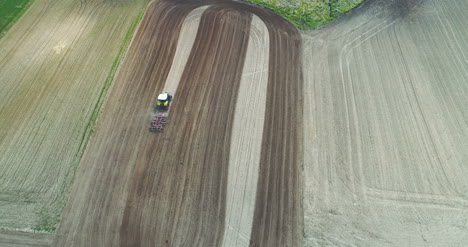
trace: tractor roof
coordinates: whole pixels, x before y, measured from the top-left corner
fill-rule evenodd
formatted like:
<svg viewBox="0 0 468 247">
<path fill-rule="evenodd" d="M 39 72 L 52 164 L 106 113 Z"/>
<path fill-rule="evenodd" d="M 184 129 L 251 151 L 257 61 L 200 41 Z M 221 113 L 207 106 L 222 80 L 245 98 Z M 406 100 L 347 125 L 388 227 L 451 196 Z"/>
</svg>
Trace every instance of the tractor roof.
<svg viewBox="0 0 468 247">
<path fill-rule="evenodd" d="M 162 93 L 164 94 L 159 94 L 158 99 L 159 100 L 167 100 L 168 96 L 168 94 L 166 93 Z"/>
</svg>

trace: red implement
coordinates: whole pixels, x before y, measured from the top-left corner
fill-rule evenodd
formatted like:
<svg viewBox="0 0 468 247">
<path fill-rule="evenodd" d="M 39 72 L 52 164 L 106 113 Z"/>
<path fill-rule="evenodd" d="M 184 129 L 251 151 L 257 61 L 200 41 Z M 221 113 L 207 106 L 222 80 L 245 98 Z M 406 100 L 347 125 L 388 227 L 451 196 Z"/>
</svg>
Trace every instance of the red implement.
<svg viewBox="0 0 468 247">
<path fill-rule="evenodd" d="M 164 129 L 164 125 L 165 125 L 167 120 L 167 116 L 164 115 L 166 114 L 161 113 L 157 115 L 152 119 L 151 124 L 150 131 L 155 131 L 160 132 Z"/>
</svg>

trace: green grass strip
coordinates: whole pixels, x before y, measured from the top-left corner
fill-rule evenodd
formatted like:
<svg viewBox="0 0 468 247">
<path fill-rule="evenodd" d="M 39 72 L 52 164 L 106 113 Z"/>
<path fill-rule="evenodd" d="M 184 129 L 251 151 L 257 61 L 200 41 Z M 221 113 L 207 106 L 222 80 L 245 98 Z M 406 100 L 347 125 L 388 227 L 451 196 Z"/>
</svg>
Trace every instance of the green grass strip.
<svg viewBox="0 0 468 247">
<path fill-rule="evenodd" d="M 2 37 L 6 32 L 22 15 L 28 8 L 31 5 L 32 1 L 30 0 L 0 0 L 0 37 Z"/>
<path fill-rule="evenodd" d="M 245 0 L 247 1 L 269 9 L 283 17 L 289 21 L 301 30 L 316 29 L 335 19 L 342 14 L 350 10 L 360 4 L 363 0 L 323 0 L 310 1 L 296 0 L 292 2 L 298 2 L 294 6 L 290 4 L 282 3 L 282 0 Z"/>
</svg>

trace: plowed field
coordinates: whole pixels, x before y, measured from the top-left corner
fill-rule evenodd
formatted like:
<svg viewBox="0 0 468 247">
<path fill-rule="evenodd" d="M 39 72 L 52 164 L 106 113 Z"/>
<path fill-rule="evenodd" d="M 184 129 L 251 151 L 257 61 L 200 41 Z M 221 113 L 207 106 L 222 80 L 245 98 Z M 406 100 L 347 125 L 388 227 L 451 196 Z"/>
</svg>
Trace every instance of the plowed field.
<svg viewBox="0 0 468 247">
<path fill-rule="evenodd" d="M 33 5 L 23 19 L 0 42 L 0 127 L 0 203 L 0 224 L 12 227 L 48 225 L 47 221 L 59 214 L 78 163 L 80 167 L 53 246 L 397 246 L 464 246 L 468 243 L 467 224 L 468 124 L 467 43 L 465 1 L 409 0 L 371 0 L 322 29 L 303 33 L 304 51 L 299 33 L 287 22 L 263 9 L 242 3 L 227 1 L 180 1 L 160 0 L 152 3 L 147 10 L 107 97 L 105 93 L 117 65 L 115 55 L 119 53 L 126 33 L 141 8 L 122 3 L 51 2 Z M 148 131 L 151 112 L 158 94 L 165 91 L 175 94 L 165 130 L 159 134 Z M 53 236 L 43 234 L 33 235 L 0 231 L 0 243 L 47 246 Z M 94 135 L 86 145 L 93 122 L 105 97 L 105 101 Z M 113 32 L 100 32 L 104 27 Z"/>
<path fill-rule="evenodd" d="M 305 246 L 466 246 L 468 242 L 467 222 L 468 218 L 468 165 L 468 82 L 468 35 L 466 31 L 468 2 L 461 0 L 450 1 L 428 0 L 396 0 L 390 1 L 372 0 L 324 29 L 303 36 L 305 45 L 304 62 L 310 69 L 305 69 L 305 137 L 304 141 L 305 185 Z"/>
<path fill-rule="evenodd" d="M 136 35 L 100 117 L 99 124 L 81 163 L 81 168 L 58 234 L 56 246 L 89 246 L 97 243 L 101 246 L 241 246 L 296 246 L 302 243 L 301 181 L 302 81 L 300 54 L 301 45 L 299 35 L 291 25 L 266 11 L 245 4 L 229 2 L 169 1 L 157 1 L 150 6 Z M 168 90 L 175 95 L 165 130 L 161 133 L 149 132 L 150 113 L 158 93 Z"/>
</svg>

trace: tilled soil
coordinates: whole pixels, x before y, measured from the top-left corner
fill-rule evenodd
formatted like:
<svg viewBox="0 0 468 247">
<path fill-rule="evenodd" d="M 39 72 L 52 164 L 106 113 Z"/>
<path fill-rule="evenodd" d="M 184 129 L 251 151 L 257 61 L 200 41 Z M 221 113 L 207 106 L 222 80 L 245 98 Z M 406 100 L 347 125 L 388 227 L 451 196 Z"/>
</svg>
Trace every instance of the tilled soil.
<svg viewBox="0 0 468 247">
<path fill-rule="evenodd" d="M 466 246 L 468 242 L 467 222 L 468 218 L 467 202 L 468 144 L 467 56 L 468 48 L 466 26 L 468 22 L 465 11 L 468 7 L 467 1 L 409 0 L 396 0 L 390 1 L 372 0 L 325 28 L 304 35 L 304 62 L 311 69 L 305 69 L 305 136 L 304 140 L 305 186 L 305 246 Z"/>
<path fill-rule="evenodd" d="M 261 154 L 264 122 L 266 106 L 266 100 L 268 81 L 269 43 L 268 29 L 260 18 L 253 16 L 247 53 L 238 93 L 241 97 L 237 98 L 236 107 L 234 115 L 229 161 L 228 181 L 226 197 L 225 232 L 223 238 L 223 246 L 248 246 L 252 229 L 257 184 L 259 176 L 259 166 Z"/>
<path fill-rule="evenodd" d="M 268 30 L 270 43 L 264 115 L 247 121 L 262 121 L 261 136 L 261 152 L 258 158 L 258 181 L 248 191 L 256 194 L 252 215 L 250 236 L 243 234 L 242 246 L 298 246 L 302 244 L 301 169 L 302 99 L 301 94 L 302 82 L 300 48 L 300 36 L 291 25 L 266 11 L 245 4 L 228 2 L 172 1 L 157 1 L 150 6 L 136 35 L 104 108 L 93 138 L 82 161 L 78 177 L 55 242 L 55 246 L 89 246 L 97 243 L 101 246 L 222 246 L 226 225 L 226 198 L 230 166 L 238 165 L 229 162 L 233 133 L 253 131 L 233 129 L 236 106 L 249 99 L 239 93 L 254 14 L 261 18 Z M 165 130 L 161 133 L 149 133 L 149 113 L 158 94 L 167 88 L 166 81 L 174 60 L 181 30 L 185 19 L 193 9 L 210 4 L 201 17 L 198 30 L 174 97 Z"/>
</svg>

